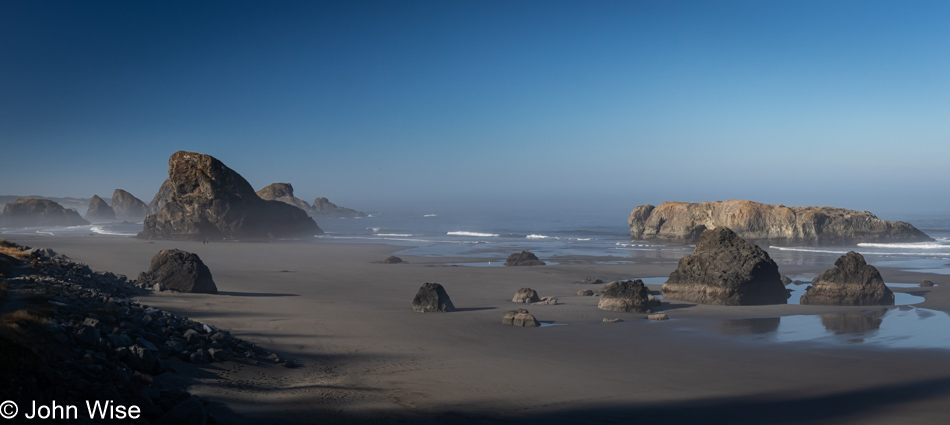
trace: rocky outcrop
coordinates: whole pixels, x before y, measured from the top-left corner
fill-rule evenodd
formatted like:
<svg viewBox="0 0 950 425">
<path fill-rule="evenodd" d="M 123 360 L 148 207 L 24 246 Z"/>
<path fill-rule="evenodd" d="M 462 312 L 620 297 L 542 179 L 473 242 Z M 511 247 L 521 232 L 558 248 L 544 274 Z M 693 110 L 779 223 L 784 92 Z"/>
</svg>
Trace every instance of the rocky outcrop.
<svg viewBox="0 0 950 425">
<path fill-rule="evenodd" d="M 935 285 L 936 284 L 932 281 L 926 279 L 922 281 L 919 286 L 922 287 L 934 287 Z"/>
<path fill-rule="evenodd" d="M 539 327 L 540 325 L 536 318 L 525 309 L 519 309 L 506 312 L 503 318 L 502 323 L 509 326 L 526 327 Z"/>
<path fill-rule="evenodd" d="M 658 206 L 642 205 L 635 208 L 631 213 L 628 221 L 632 238 L 638 240 L 654 240 L 673 243 L 695 243 L 704 230 L 720 227 L 728 227 L 744 239 L 778 245 L 853 245 L 859 243 L 875 242 L 880 243 L 929 241 L 934 240 L 908 223 L 897 221 L 884 221 L 869 212 L 829 207 L 787 207 L 783 205 L 773 205 L 741 200 L 732 200 L 723 202 L 686 203 L 682 202 L 664 202 Z"/>
<path fill-rule="evenodd" d="M 116 189 L 113 194 L 112 201 L 112 207 L 115 212 L 117 218 L 142 218 L 147 216 L 151 211 L 148 205 L 125 190 L 120 189 Z"/>
<path fill-rule="evenodd" d="M 196 254 L 176 249 L 161 251 L 152 258 L 148 271 L 140 274 L 136 282 L 140 286 L 150 288 L 157 287 L 187 293 L 196 293 L 217 294 L 217 288 L 209 269 Z"/>
<path fill-rule="evenodd" d="M 4 205 L 2 220 L 0 220 L 0 226 L 7 227 L 63 226 L 72 226 L 90 224 L 87 220 L 83 219 L 77 211 L 65 208 L 52 200 L 33 198 L 22 198 Z"/>
<path fill-rule="evenodd" d="M 242 176 L 211 156 L 192 152 L 178 151 L 169 158 L 169 181 L 173 188 L 169 199 L 159 212 L 146 217 L 143 230 L 137 237 L 149 239 L 179 239 L 230 238 L 241 239 L 303 237 L 322 233 L 321 229 L 304 211 L 281 202 L 262 200 Z"/>
<path fill-rule="evenodd" d="M 522 288 L 517 291 L 512 300 L 512 302 L 521 303 L 531 303 L 540 302 L 541 300 L 536 291 L 532 289 L 528 288 Z"/>
<path fill-rule="evenodd" d="M 98 221 L 109 220 L 113 220 L 117 217 L 114 211 L 99 195 L 94 195 L 89 204 L 85 217 L 88 220 L 94 220 Z"/>
<path fill-rule="evenodd" d="M 316 217 L 337 218 L 356 218 L 367 217 L 366 213 L 343 207 L 340 207 L 334 204 L 324 197 L 319 197 L 314 200 L 311 211 L 311 214 Z"/>
<path fill-rule="evenodd" d="M 521 253 L 516 253 L 509 255 L 504 264 L 506 266 L 541 266 L 546 264 L 539 259 L 536 255 L 530 252 L 526 251 L 522 251 Z"/>
<path fill-rule="evenodd" d="M 175 188 L 170 179 L 165 179 L 158 191 L 148 205 L 151 214 L 158 213 L 162 208 L 166 204 L 170 201 Z"/>
<path fill-rule="evenodd" d="M 451 300 L 442 285 L 438 283 L 425 283 L 419 290 L 413 299 L 412 306 L 413 311 L 422 313 L 433 312 L 450 312 L 456 310 Z"/>
<path fill-rule="evenodd" d="M 829 305 L 867 306 L 878 305 L 895 305 L 895 297 L 893 293 L 885 284 L 879 272 L 874 266 L 868 265 L 862 255 L 852 251 L 836 260 L 835 267 L 820 274 L 813 282 L 813 286 L 807 289 L 800 299 L 800 304 Z"/>
<path fill-rule="evenodd" d="M 671 273 L 668 280 L 662 287 L 663 299 L 674 299 L 706 304 L 737 305 L 785 304 L 788 296 L 776 264 L 765 251 L 756 245 L 746 241 L 727 227 L 704 230 L 697 243 L 693 253 L 681 259 L 676 270 Z"/>
<path fill-rule="evenodd" d="M 287 204 L 292 205 L 305 211 L 310 211 L 311 207 L 308 203 L 294 196 L 293 187 L 290 183 L 274 183 L 261 189 L 256 192 L 259 197 L 265 200 L 279 201 Z"/>
<path fill-rule="evenodd" d="M 603 295 L 599 301 L 598 308 L 609 311 L 649 313 L 653 312 L 652 308 L 660 305 L 660 301 L 651 295 L 641 279 L 630 281 L 614 281 L 607 284 L 603 291 Z"/>
</svg>

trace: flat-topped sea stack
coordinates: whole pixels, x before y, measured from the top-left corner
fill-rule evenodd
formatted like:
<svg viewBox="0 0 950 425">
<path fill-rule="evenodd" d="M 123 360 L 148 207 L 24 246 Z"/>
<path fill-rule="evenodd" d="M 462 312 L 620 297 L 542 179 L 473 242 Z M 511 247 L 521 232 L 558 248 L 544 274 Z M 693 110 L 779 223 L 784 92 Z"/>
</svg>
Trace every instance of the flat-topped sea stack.
<svg viewBox="0 0 950 425">
<path fill-rule="evenodd" d="M 316 217 L 337 218 L 358 218 L 367 217 L 366 213 L 343 207 L 338 206 L 331 202 L 326 197 L 317 197 L 314 201 L 311 211 L 311 214 Z"/>
<path fill-rule="evenodd" d="M 800 298 L 800 304 L 827 305 L 869 306 L 876 305 L 895 305 L 895 297 L 893 293 L 885 284 L 879 272 L 874 266 L 868 265 L 862 255 L 852 251 L 836 260 L 835 267 L 824 272 L 815 278 L 811 287 Z"/>
<path fill-rule="evenodd" d="M 279 201 L 299 208 L 305 211 L 309 211 L 311 208 L 307 202 L 295 197 L 293 191 L 294 191 L 293 186 L 289 183 L 273 183 L 256 192 L 259 197 L 265 200 Z"/>
<path fill-rule="evenodd" d="M 20 198 L 13 202 L 4 205 L 3 214 L 0 218 L 0 226 L 9 227 L 61 226 L 73 226 L 90 224 L 87 220 L 83 219 L 77 211 L 65 208 L 52 200 L 33 198 Z"/>
<path fill-rule="evenodd" d="M 633 210 L 628 221 L 632 238 L 638 240 L 655 240 L 663 242 L 690 244 L 695 243 L 704 230 L 719 227 L 728 227 L 744 239 L 776 245 L 805 245 L 809 246 L 852 245 L 859 243 L 883 243 L 932 241 L 933 239 L 910 224 L 906 222 L 881 220 L 869 212 L 830 207 L 787 207 L 783 205 L 773 205 L 741 200 L 694 203 L 664 202 L 658 206 L 640 205 Z"/>
<path fill-rule="evenodd" d="M 188 239 L 221 238 L 246 239 L 302 237 L 324 233 L 303 210 L 278 201 L 262 200 L 242 176 L 211 156 L 192 152 L 178 151 L 169 158 L 169 181 L 172 188 L 168 202 L 156 213 L 146 217 L 143 231 L 138 234 L 138 238 L 155 239 Z"/>
<path fill-rule="evenodd" d="M 720 227 L 715 229 L 708 229 L 702 232 L 692 254 L 681 259 L 676 270 L 671 273 L 668 280 L 662 287 L 662 294 L 665 300 L 674 299 L 705 304 L 728 305 L 750 305 L 783 304 L 787 302 L 788 294 L 781 280 L 777 265 L 764 250 L 740 237 L 729 228 Z"/>
<path fill-rule="evenodd" d="M 148 215 L 151 211 L 148 205 L 125 190 L 119 189 L 115 189 L 112 198 L 112 207 L 117 218 L 143 218 Z"/>
<path fill-rule="evenodd" d="M 98 195 L 94 195 L 89 204 L 85 217 L 88 220 L 114 220 L 116 217 L 114 210 L 100 197 Z"/>
</svg>

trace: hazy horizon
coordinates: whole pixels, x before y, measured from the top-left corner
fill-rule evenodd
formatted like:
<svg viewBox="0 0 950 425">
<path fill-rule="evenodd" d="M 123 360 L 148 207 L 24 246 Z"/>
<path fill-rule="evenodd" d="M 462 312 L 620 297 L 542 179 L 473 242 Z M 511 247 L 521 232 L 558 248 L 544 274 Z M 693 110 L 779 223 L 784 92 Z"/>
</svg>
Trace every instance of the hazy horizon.
<svg viewBox="0 0 950 425">
<path fill-rule="evenodd" d="M 430 2 L 201 2 L 4 2 L 0 7 L 0 141 L 3 145 L 0 194 L 86 197 L 109 196 L 119 187 L 148 202 L 166 177 L 168 156 L 179 149 L 211 154 L 244 176 L 256 190 L 276 181 L 293 183 L 296 196 L 310 203 L 318 195 L 351 209 L 388 212 L 489 211 L 500 208 L 518 211 L 607 211 L 620 214 L 644 203 L 741 199 L 792 206 L 829 205 L 886 214 L 950 211 L 944 186 L 949 179 L 950 58 L 941 53 L 950 40 L 950 4 L 939 2 L 567 2 Z"/>
</svg>

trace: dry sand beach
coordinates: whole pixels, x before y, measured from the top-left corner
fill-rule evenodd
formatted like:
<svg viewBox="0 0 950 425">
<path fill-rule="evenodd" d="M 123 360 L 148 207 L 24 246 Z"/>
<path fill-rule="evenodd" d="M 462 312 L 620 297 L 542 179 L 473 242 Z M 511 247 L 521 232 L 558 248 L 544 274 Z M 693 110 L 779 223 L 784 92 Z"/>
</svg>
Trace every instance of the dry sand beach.
<svg viewBox="0 0 950 425">
<path fill-rule="evenodd" d="M 950 368 L 947 349 L 906 349 L 816 342 L 782 343 L 747 334 L 760 322 L 751 319 L 839 312 L 860 312 L 869 308 L 789 305 L 726 307 L 676 302 L 660 307 L 673 319 L 649 322 L 644 314 L 607 312 L 596 308 L 598 298 L 575 295 L 579 289 L 599 289 L 600 285 L 579 285 L 575 282 L 589 276 L 616 279 L 667 276 L 676 266 L 676 260 L 654 260 L 623 264 L 577 264 L 536 267 L 480 267 L 446 266 L 459 259 L 402 256 L 407 264 L 379 264 L 380 260 L 400 248 L 379 244 L 307 243 L 214 243 L 159 241 L 105 237 L 21 237 L 17 243 L 53 249 L 95 269 L 136 276 L 159 249 L 178 248 L 197 253 L 212 270 L 220 295 L 153 293 L 140 301 L 232 332 L 297 362 L 299 368 L 231 361 L 198 367 L 182 362 L 171 363 L 177 371 L 157 377 L 159 385 L 188 385 L 190 391 L 210 401 L 209 412 L 226 423 L 724 423 L 943 424 L 950 418 Z M 522 287 L 534 288 L 542 296 L 556 296 L 562 304 L 525 306 L 545 325 L 540 328 L 516 328 L 501 325 L 503 312 L 520 307 L 509 300 Z M 886 281 L 919 282 L 927 277 L 939 283 L 936 288 L 897 288 L 926 298 L 919 307 L 950 313 L 950 292 L 940 276 L 880 269 Z M 413 295 L 424 282 L 442 283 L 458 310 L 450 313 L 418 314 L 409 308 Z M 780 264 L 783 274 L 816 274 L 831 266 Z M 623 323 L 602 323 L 603 318 L 623 318 Z"/>
</svg>

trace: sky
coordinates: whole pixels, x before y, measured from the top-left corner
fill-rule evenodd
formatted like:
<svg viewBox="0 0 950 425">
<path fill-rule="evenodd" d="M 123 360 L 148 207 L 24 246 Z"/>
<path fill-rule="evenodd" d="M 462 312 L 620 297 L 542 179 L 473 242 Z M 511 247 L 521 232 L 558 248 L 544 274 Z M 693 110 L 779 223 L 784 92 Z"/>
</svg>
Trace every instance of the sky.
<svg viewBox="0 0 950 425">
<path fill-rule="evenodd" d="M 308 201 L 321 195 L 340 205 L 370 211 L 486 210 L 504 208 L 531 210 L 598 210 L 626 212 L 643 203 L 744 199 L 787 205 L 830 205 L 877 212 L 950 211 L 947 184 L 950 178 L 950 1 L 378 1 L 7 1 L 0 4 L 0 194 L 92 197 L 124 188 L 148 203 L 167 174 L 167 158 L 178 149 L 211 154 L 241 174 L 257 189 L 274 182 L 292 182 L 297 196 Z"/>
</svg>

